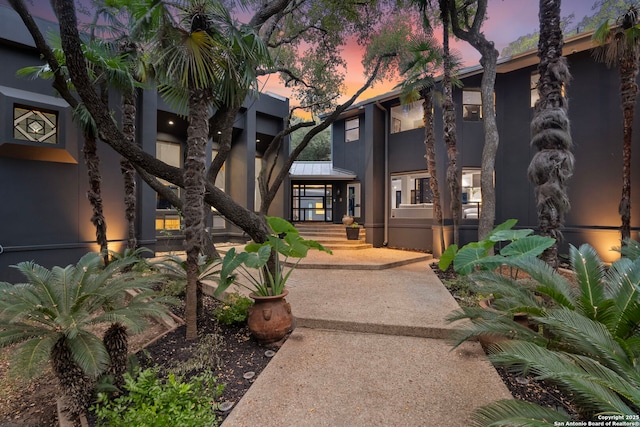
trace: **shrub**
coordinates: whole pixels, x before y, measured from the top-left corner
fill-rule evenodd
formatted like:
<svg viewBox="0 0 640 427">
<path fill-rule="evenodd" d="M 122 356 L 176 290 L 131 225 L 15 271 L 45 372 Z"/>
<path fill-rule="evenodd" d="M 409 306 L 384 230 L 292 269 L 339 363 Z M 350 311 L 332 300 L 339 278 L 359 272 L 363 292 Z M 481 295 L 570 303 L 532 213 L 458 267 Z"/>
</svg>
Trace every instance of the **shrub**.
<svg viewBox="0 0 640 427">
<path fill-rule="evenodd" d="M 135 426 L 140 427 L 196 427 L 217 425 L 219 420 L 215 413 L 214 399 L 221 395 L 223 386 L 216 384 L 216 378 L 209 372 L 193 377 L 189 380 L 185 380 L 172 374 L 164 381 L 158 378 L 156 372 L 152 369 L 146 369 L 134 377 L 130 373 L 125 374 L 125 394 L 113 400 L 109 400 L 107 394 L 99 393 L 97 403 L 90 409 L 98 416 L 98 426 L 123 427 Z"/>
<path fill-rule="evenodd" d="M 592 246 L 584 245 L 579 248 L 571 247 L 571 262 L 575 277 L 575 285 L 536 257 L 505 257 L 502 263 L 527 273 L 532 278 L 523 286 L 522 282 L 495 272 L 481 271 L 471 276 L 483 289 L 494 294 L 496 311 L 489 311 L 476 308 L 462 308 L 449 319 L 471 319 L 471 325 L 459 339 L 458 343 L 470 338 L 485 335 L 497 335 L 512 338 L 490 347 L 491 361 L 519 374 L 533 374 L 536 379 L 552 381 L 573 397 L 573 404 L 586 420 L 596 413 L 637 414 L 640 410 L 640 375 L 637 368 L 640 358 L 640 259 L 632 260 L 626 258 L 616 261 L 607 271 Z M 568 421 L 566 414 L 518 401 L 500 401 L 480 409 L 476 415 L 476 425 L 541 425 L 555 421 Z M 530 318 L 538 327 L 536 332 L 513 321 L 513 313 L 528 313 Z"/>
<path fill-rule="evenodd" d="M 247 319 L 249 308 L 253 305 L 253 301 L 251 299 L 234 292 L 228 296 L 224 304 L 214 309 L 213 314 L 220 324 L 229 325 L 236 323 L 244 323 Z"/>
</svg>

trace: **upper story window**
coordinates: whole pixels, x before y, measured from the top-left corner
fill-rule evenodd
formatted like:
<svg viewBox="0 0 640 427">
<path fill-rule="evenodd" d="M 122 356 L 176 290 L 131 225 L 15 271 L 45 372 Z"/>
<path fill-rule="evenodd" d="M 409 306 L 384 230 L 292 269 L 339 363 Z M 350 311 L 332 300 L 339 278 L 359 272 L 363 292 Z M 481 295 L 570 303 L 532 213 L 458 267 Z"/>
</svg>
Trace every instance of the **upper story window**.
<svg viewBox="0 0 640 427">
<path fill-rule="evenodd" d="M 412 103 L 391 107 L 391 133 L 397 133 L 424 127 L 422 101 L 417 101 Z"/>
<path fill-rule="evenodd" d="M 15 139 L 39 143 L 54 144 L 58 143 L 57 133 L 58 125 L 58 118 L 56 113 L 35 109 L 14 106 L 13 131 L 13 136 Z"/>
<path fill-rule="evenodd" d="M 463 120 L 468 121 L 478 121 L 482 119 L 482 109 L 481 92 L 477 90 L 463 90 Z"/>
<path fill-rule="evenodd" d="M 346 120 L 345 123 L 345 142 L 349 142 L 356 141 L 360 139 L 359 132 L 359 117 L 354 118 Z"/>
</svg>

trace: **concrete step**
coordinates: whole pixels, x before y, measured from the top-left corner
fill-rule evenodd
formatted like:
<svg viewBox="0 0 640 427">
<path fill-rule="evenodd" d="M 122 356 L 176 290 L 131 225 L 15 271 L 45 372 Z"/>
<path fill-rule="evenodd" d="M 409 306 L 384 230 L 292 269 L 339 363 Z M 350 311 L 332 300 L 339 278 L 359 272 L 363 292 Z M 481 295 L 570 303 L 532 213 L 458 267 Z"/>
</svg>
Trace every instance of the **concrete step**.
<svg viewBox="0 0 640 427">
<path fill-rule="evenodd" d="M 366 233 L 364 228 L 361 228 L 360 235 L 360 239 L 356 240 L 347 240 L 346 235 L 345 226 L 341 224 L 315 223 L 297 223 L 295 225 L 303 238 L 315 240 L 324 246 L 332 250 L 361 249 L 368 249 L 374 246 L 365 242 Z"/>
</svg>

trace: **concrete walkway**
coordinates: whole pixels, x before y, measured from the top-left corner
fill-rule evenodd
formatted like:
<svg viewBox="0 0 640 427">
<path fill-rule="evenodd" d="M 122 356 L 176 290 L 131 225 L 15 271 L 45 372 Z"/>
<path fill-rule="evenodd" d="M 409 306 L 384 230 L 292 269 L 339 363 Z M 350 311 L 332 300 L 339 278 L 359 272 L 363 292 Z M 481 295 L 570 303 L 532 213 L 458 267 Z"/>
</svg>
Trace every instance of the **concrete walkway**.
<svg viewBox="0 0 640 427">
<path fill-rule="evenodd" d="M 348 427 L 399 426 L 460 427 L 469 425 L 472 410 L 489 402 L 511 396 L 477 343 L 467 343 L 454 350 L 444 339 L 455 326 L 445 323 L 444 318 L 458 306 L 429 267 L 428 255 L 389 249 L 365 249 L 335 252 L 333 256 L 312 251 L 290 278 L 288 298 L 297 321 L 296 329 L 224 422 L 223 427 L 254 427 L 343 426 Z"/>
</svg>

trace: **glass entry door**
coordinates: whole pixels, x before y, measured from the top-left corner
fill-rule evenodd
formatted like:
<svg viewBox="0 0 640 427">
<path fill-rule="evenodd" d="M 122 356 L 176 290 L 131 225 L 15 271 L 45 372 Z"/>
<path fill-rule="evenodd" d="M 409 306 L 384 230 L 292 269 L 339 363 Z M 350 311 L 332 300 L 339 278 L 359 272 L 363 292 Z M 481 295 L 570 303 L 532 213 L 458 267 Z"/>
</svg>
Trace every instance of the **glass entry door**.
<svg viewBox="0 0 640 427">
<path fill-rule="evenodd" d="M 293 184 L 292 189 L 292 218 L 294 222 L 311 221 L 332 222 L 332 186 L 325 184 Z"/>
</svg>

